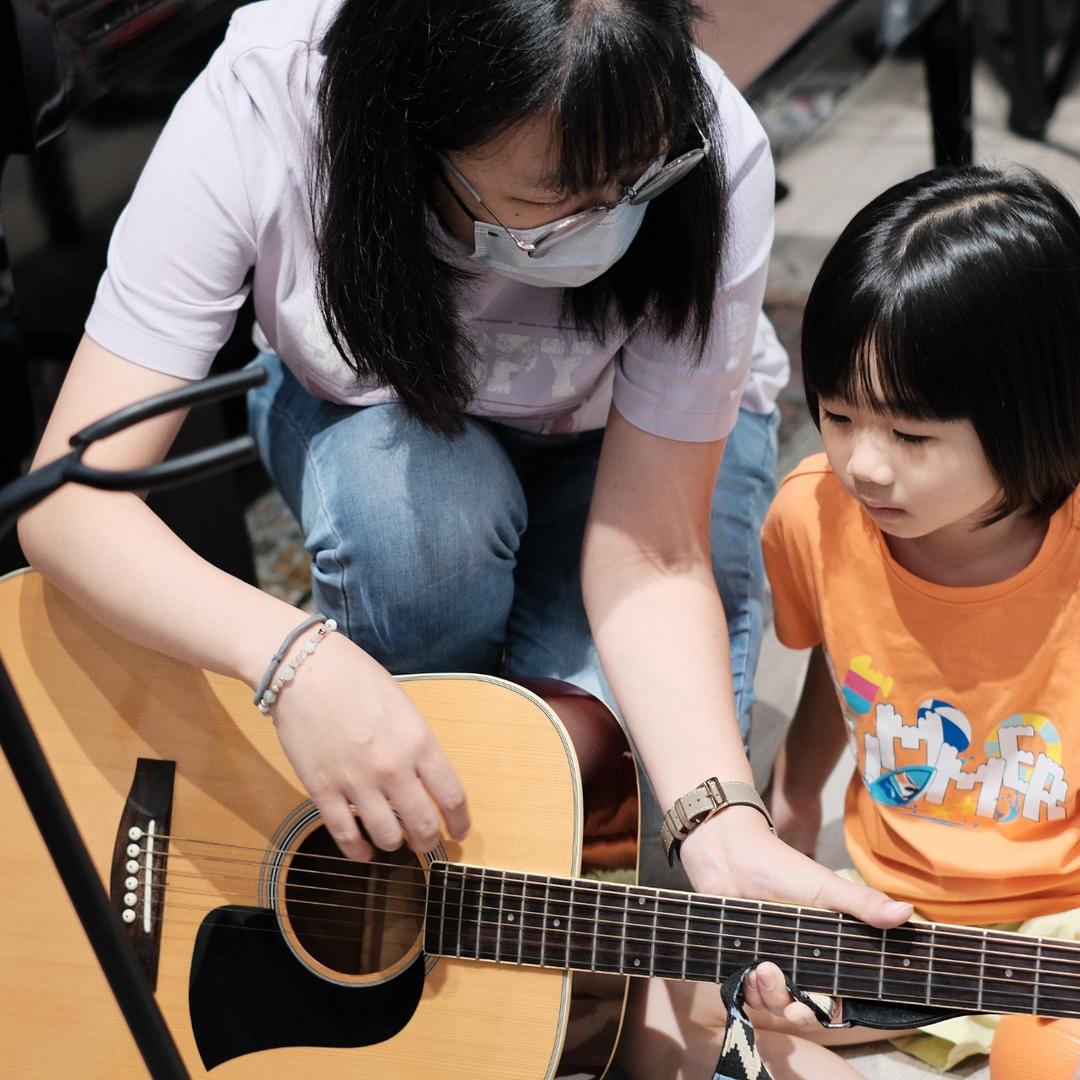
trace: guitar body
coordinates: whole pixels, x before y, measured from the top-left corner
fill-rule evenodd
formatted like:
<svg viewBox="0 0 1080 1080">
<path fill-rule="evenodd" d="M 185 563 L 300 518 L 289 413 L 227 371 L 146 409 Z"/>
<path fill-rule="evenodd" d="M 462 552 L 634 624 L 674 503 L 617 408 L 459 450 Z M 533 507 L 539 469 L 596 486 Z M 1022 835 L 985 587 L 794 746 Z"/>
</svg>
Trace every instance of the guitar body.
<svg viewBox="0 0 1080 1080">
<path fill-rule="evenodd" d="M 253 708 L 246 685 L 181 664 L 127 642 L 98 624 L 32 571 L 0 580 L 0 652 L 105 885 L 124 920 L 191 1076 L 373 1080 L 601 1077 L 615 1052 L 628 980 L 623 975 L 590 974 L 428 955 L 423 951 L 422 902 L 371 915 L 372 881 L 354 887 L 355 863 L 339 863 L 278 743 L 271 722 Z M 464 844 L 447 842 L 439 859 L 563 877 L 618 871 L 633 881 L 637 844 L 637 789 L 633 761 L 618 724 L 604 706 L 562 684 L 535 684 L 536 693 L 500 680 L 474 676 L 420 676 L 402 682 L 453 763 L 469 795 L 473 829 Z M 22 1080 L 143 1080 L 146 1070 L 10 772 L 0 756 L 0 861 L 5 886 L 0 910 L 0 1077 Z M 415 902 L 427 866 L 401 854 L 373 891 Z M 360 906 L 331 903 L 339 895 Z"/>
</svg>

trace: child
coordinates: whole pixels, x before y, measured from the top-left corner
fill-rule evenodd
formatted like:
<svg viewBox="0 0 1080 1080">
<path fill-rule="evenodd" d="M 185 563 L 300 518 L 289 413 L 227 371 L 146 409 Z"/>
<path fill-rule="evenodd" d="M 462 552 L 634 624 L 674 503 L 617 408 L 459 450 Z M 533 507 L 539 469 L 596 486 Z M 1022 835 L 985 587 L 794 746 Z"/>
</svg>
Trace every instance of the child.
<svg viewBox="0 0 1080 1080">
<path fill-rule="evenodd" d="M 933 920 L 1080 937 L 1080 845 L 1076 830 L 1080 635 L 1080 218 L 1063 193 L 1037 174 L 969 168 L 928 172 L 889 189 L 855 216 L 827 257 L 808 299 L 802 336 L 807 402 L 826 452 L 807 459 L 783 483 L 762 535 L 779 639 L 791 648 L 813 647 L 805 688 L 775 768 L 770 795 L 777 826 L 789 842 L 812 854 L 821 820 L 820 792 L 848 737 L 857 761 L 844 809 L 847 849 L 861 878 Z M 1040 1026 L 1036 1044 L 1018 1059 L 1006 1020 L 990 1061 L 994 1080 L 1068 1080 L 1078 1073 L 1080 1020 Z M 747 1000 L 800 1022 L 808 1011 L 792 1002 L 771 964 L 761 966 Z M 829 1077 L 849 1074 L 839 1059 Z"/>
</svg>

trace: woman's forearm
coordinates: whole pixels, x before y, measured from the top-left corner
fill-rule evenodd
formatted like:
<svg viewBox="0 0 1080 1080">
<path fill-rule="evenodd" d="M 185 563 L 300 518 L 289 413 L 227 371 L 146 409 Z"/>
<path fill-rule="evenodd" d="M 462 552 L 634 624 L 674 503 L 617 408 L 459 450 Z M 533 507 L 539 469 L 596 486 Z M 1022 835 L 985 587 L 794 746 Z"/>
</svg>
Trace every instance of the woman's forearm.
<svg viewBox="0 0 1080 1080">
<path fill-rule="evenodd" d="M 18 532 L 29 561 L 68 596 L 122 636 L 180 660 L 258 685 L 266 664 L 287 631 L 304 617 L 301 612 L 216 568 L 188 548 L 138 496 L 67 487 L 25 517 Z"/>
<path fill-rule="evenodd" d="M 623 542 L 618 535 L 594 536 L 584 562 L 583 577 L 586 602 L 604 669 L 663 808 L 710 776 L 752 782 L 751 770 L 742 746 L 733 700 L 726 619 L 707 557 L 688 564 L 669 566 L 619 550 Z"/>
<path fill-rule="evenodd" d="M 221 571 L 194 553 L 135 494 L 103 492 L 67 484 L 19 520 L 19 538 L 28 560 L 77 603 L 121 635 L 183 661 L 257 684 L 284 634 L 302 618 L 301 612 Z M 145 368 L 118 357 L 84 335 L 74 357 L 32 466 L 36 469 L 68 452 L 71 433 L 126 405 L 187 384 L 183 380 Z M 185 416 L 174 412 L 146 421 L 92 445 L 84 457 L 87 464 L 106 469 L 127 469 L 147 466 L 164 458 Z"/>
</svg>

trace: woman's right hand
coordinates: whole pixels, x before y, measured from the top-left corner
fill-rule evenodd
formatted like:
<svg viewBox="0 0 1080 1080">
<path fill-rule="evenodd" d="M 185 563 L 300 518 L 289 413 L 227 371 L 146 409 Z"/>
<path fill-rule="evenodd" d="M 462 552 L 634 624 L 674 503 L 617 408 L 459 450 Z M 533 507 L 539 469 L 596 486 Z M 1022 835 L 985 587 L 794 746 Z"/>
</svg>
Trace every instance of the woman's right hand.
<svg viewBox="0 0 1080 1080">
<path fill-rule="evenodd" d="M 342 634 L 332 633 L 311 654 L 273 706 L 273 717 L 283 749 L 322 816 L 328 830 L 346 857 L 368 859 L 374 852 L 357 825 L 358 816 L 371 841 L 381 850 L 395 850 L 405 842 L 419 855 L 432 850 L 439 843 L 442 821 L 452 839 L 463 840 L 471 823 L 463 787 L 428 726 L 396 680 L 371 657 Z"/>
</svg>

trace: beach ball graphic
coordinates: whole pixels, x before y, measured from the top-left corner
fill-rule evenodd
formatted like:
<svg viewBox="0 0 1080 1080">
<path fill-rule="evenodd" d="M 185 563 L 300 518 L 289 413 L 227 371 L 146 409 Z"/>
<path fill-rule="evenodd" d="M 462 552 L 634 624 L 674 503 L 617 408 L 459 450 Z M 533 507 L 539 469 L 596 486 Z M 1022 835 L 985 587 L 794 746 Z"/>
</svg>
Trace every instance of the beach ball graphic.
<svg viewBox="0 0 1080 1080">
<path fill-rule="evenodd" d="M 954 748 L 958 755 L 967 750 L 971 743 L 972 737 L 971 726 L 963 712 L 946 701 L 935 699 L 928 699 L 920 704 L 917 711 L 917 717 L 921 724 L 931 716 L 936 716 L 941 725 L 943 742 Z"/>
</svg>

